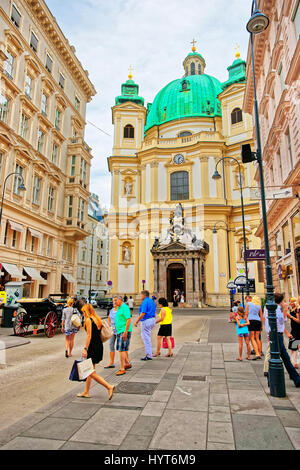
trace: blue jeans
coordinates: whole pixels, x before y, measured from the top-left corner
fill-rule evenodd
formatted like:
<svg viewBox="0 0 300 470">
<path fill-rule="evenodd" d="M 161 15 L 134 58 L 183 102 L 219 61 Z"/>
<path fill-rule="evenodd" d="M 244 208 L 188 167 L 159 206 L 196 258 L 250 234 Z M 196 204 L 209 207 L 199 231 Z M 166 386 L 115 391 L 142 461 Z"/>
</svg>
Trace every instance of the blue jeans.
<svg viewBox="0 0 300 470">
<path fill-rule="evenodd" d="M 282 360 L 290 378 L 294 383 L 295 385 L 299 383 L 300 381 L 300 376 L 297 371 L 293 366 L 291 362 L 289 354 L 286 349 L 284 344 L 283 335 L 283 334 L 278 333 L 278 339 L 280 354 Z M 268 383 L 269 381 L 269 375 L 268 377 Z"/>
</svg>

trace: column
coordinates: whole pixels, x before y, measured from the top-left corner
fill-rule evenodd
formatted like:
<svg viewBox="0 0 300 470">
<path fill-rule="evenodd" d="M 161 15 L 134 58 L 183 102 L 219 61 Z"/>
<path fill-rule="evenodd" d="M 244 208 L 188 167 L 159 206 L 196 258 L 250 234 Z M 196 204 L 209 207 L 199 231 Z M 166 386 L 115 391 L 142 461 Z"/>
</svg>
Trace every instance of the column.
<svg viewBox="0 0 300 470">
<path fill-rule="evenodd" d="M 192 258 L 188 258 L 187 260 L 186 269 L 186 299 L 187 303 L 193 303 L 193 271 Z"/>
</svg>

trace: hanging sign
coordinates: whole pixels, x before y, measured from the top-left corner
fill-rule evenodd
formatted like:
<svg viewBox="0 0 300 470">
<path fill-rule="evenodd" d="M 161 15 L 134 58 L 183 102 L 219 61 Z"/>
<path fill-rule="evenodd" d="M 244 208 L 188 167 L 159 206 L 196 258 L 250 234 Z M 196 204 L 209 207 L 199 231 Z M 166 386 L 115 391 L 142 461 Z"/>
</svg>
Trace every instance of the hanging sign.
<svg viewBox="0 0 300 470">
<path fill-rule="evenodd" d="M 248 261 L 257 260 L 265 260 L 265 250 L 263 249 L 247 249 L 246 252 L 247 259 Z"/>
</svg>

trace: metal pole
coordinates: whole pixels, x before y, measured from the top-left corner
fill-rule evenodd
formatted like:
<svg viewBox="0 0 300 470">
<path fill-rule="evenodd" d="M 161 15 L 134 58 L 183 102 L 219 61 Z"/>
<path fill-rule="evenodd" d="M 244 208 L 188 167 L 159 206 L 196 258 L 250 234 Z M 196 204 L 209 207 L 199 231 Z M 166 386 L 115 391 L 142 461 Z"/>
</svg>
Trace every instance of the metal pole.
<svg viewBox="0 0 300 470">
<path fill-rule="evenodd" d="M 268 231 L 267 216 L 265 193 L 261 142 L 259 118 L 256 87 L 254 56 L 253 35 L 251 32 L 250 36 L 252 59 L 254 98 L 255 119 L 257 142 L 257 160 L 259 167 L 261 194 L 262 215 L 264 235 L 264 240 L 266 259 L 266 280 L 267 298 L 266 307 L 268 311 L 268 317 L 270 329 L 269 337 L 270 345 L 270 351 L 271 357 L 269 361 L 269 375 L 270 395 L 276 397 L 285 397 L 286 395 L 284 373 L 282 361 L 280 357 L 279 345 L 277 327 L 277 321 L 276 312 L 277 306 L 274 300 L 274 289 L 272 275 L 272 270 L 270 256 Z"/>
<path fill-rule="evenodd" d="M 91 299 L 92 281 L 92 276 L 93 258 L 93 251 L 94 235 L 94 231 L 95 227 L 93 225 L 92 237 L 92 241 L 91 256 L 90 273 L 90 281 L 89 298 L 89 303 L 91 303 Z"/>
<path fill-rule="evenodd" d="M 1 205 L 0 214 L 0 226 L 1 228 L 2 217 L 4 201 L 4 197 L 6 185 L 8 178 L 13 175 L 17 175 L 19 179 L 20 177 L 24 185 L 24 181 L 23 176 L 16 172 L 13 172 L 6 176 L 6 177 L 4 181 L 2 195 Z"/>
</svg>

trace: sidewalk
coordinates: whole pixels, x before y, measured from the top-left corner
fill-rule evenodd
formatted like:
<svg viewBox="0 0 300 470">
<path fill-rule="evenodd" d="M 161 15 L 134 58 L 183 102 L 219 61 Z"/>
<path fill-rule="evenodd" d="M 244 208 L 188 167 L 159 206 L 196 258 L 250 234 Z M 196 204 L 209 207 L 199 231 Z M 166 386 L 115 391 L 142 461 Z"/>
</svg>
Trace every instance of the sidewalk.
<svg viewBox="0 0 300 470">
<path fill-rule="evenodd" d="M 13 328 L 6 328 L 0 327 L 0 350 L 7 349 L 24 345 L 30 343 L 30 340 L 26 337 L 20 337 L 14 336 Z"/>
<path fill-rule="evenodd" d="M 113 400 L 107 401 L 107 391 L 95 383 L 91 390 L 92 399 L 78 399 L 76 393 L 83 390 L 83 384 L 79 384 L 78 389 L 34 413 L 7 429 L 0 432 L 0 449 L 59 449 L 146 450 L 252 450 L 256 449 L 273 450 L 300 449 L 300 392 L 286 375 L 287 398 L 281 399 L 270 397 L 266 379 L 263 375 L 263 361 L 237 362 L 237 343 L 208 343 L 208 328 L 198 343 L 187 343 L 176 346 L 173 358 L 159 357 L 147 362 L 139 361 L 145 351 L 136 351 L 132 358 L 133 368 L 123 376 L 115 377 L 116 370 L 105 370 L 102 374 L 109 382 L 117 385 Z"/>
</svg>

